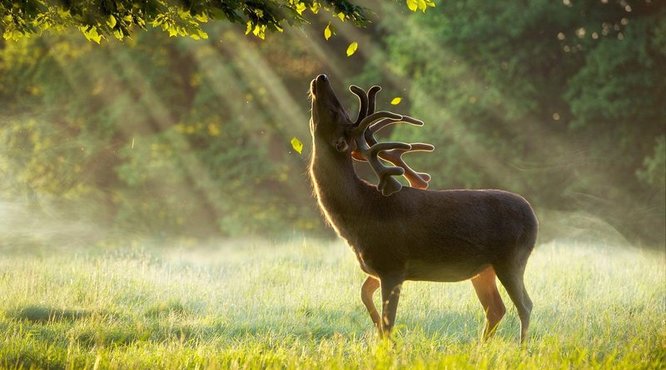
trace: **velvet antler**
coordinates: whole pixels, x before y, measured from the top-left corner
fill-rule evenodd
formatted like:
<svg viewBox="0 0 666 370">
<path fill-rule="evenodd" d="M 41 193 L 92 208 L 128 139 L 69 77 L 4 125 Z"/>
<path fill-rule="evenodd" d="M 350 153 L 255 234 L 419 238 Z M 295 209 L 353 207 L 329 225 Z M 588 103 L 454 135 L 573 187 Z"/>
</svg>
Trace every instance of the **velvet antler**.
<svg viewBox="0 0 666 370">
<path fill-rule="evenodd" d="M 435 146 L 423 143 L 386 142 L 378 143 L 374 136 L 376 132 L 391 124 L 400 123 L 405 123 L 417 126 L 422 126 L 423 122 L 415 118 L 386 111 L 375 112 L 376 94 L 382 89 L 378 86 L 372 86 L 367 93 L 360 87 L 352 85 L 349 90 L 358 96 L 360 107 L 358 117 L 351 131 L 351 136 L 355 142 L 356 147 L 352 154 L 353 158 L 360 161 L 367 161 L 379 179 L 378 189 L 383 195 L 388 196 L 400 190 L 403 185 L 392 176 L 403 175 L 413 188 L 426 189 L 431 178 L 427 173 L 418 173 L 408 166 L 402 157 L 406 152 L 419 151 L 432 152 Z M 394 167 L 385 165 L 381 160 L 391 163 Z"/>
</svg>

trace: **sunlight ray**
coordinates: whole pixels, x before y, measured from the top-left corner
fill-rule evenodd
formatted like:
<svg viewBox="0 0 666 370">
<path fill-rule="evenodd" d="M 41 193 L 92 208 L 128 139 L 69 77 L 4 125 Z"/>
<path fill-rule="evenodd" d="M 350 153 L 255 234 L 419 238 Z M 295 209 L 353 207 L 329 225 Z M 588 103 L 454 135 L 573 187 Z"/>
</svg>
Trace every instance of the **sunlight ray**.
<svg viewBox="0 0 666 370">
<path fill-rule="evenodd" d="M 126 86 L 132 92 L 141 97 L 140 103 L 154 123 L 159 124 L 159 130 L 164 130 L 176 123 L 170 116 L 169 110 L 165 104 L 154 91 L 160 87 L 151 85 L 137 64 L 127 53 L 114 52 L 108 48 L 105 50 L 109 60 L 121 67 L 126 77 L 132 81 L 132 85 Z M 190 184 L 203 184 L 211 181 L 208 171 L 194 155 L 186 155 L 191 152 L 186 149 L 186 153 L 182 153 L 177 156 L 179 163 L 175 165 L 184 171 Z M 183 202 L 198 202 L 202 206 L 207 207 L 207 211 L 214 212 L 213 216 L 219 216 L 214 199 L 225 199 L 223 195 L 213 188 L 209 187 L 198 186 L 196 187 L 209 189 L 202 194 L 206 199 L 199 200 L 192 192 L 192 188 L 180 189 L 180 194 L 191 194 L 189 199 L 184 199 Z M 190 145 L 183 137 L 173 135 L 168 137 L 174 148 L 184 147 L 189 149 Z M 103 66 L 111 76 L 114 72 L 111 63 Z M 132 131 L 125 131 L 126 138 L 132 138 L 137 134 Z"/>
<path fill-rule="evenodd" d="M 430 116 L 438 117 L 441 121 L 425 123 L 433 125 L 441 124 L 448 128 L 442 132 L 462 149 L 468 158 L 478 164 L 478 169 L 491 177 L 494 183 L 500 186 L 507 178 L 507 171 L 515 170 L 525 175 L 534 175 L 543 170 L 543 163 L 533 161 L 527 151 L 525 159 L 518 158 L 514 163 L 504 163 L 499 161 L 492 150 L 480 142 L 472 129 L 468 128 L 462 120 L 454 116 L 438 101 L 431 99 L 432 95 L 419 86 L 413 86 L 407 78 L 394 73 L 386 63 L 381 63 L 382 76 L 388 79 L 393 86 L 410 86 L 412 96 L 420 100 L 413 105 L 429 108 Z M 465 63 L 463 58 L 438 44 L 435 36 L 427 34 L 417 21 L 411 19 L 403 23 L 401 27 L 409 27 L 409 32 L 419 43 L 428 45 L 428 53 L 433 55 L 433 64 L 448 61 L 455 63 L 455 67 L 464 70 L 465 80 L 459 81 L 458 86 L 465 85 L 467 94 L 479 96 L 486 93 L 487 86 L 474 73 L 472 67 Z M 584 157 L 585 151 L 568 140 L 557 136 L 553 132 L 545 130 L 541 125 L 535 124 L 531 126 L 533 140 L 539 141 L 539 145 L 533 146 L 528 150 L 541 151 L 541 155 L 551 152 L 552 147 L 566 148 L 567 158 L 561 158 L 559 166 L 570 167 L 572 163 L 589 160 Z M 498 92 L 502 98 L 497 106 L 491 109 L 490 113 L 495 117 L 495 121 L 513 137 L 525 137 L 519 125 L 512 125 L 512 118 L 507 117 L 508 106 L 505 95 Z M 368 59 L 386 60 L 386 50 L 371 42 L 358 49 Z M 343 23 L 338 29 L 339 34 L 351 41 L 367 38 L 359 29 Z M 635 194 L 624 192 L 616 195 L 625 202 L 634 203 L 636 198 Z M 395 8 L 386 6 L 386 17 L 395 18 L 399 16 Z M 611 174 L 596 174 L 605 178 L 601 181 L 611 184 L 615 181 Z M 521 119 L 534 123 L 538 118 L 530 115 Z"/>
</svg>

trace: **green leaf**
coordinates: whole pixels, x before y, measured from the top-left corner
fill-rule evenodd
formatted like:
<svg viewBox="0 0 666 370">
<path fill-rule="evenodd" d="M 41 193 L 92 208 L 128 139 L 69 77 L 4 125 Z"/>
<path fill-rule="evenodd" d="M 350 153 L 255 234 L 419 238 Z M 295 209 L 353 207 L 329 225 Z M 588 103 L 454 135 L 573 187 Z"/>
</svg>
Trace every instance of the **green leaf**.
<svg viewBox="0 0 666 370">
<path fill-rule="evenodd" d="M 351 43 L 350 43 L 347 49 L 346 53 L 348 57 L 349 57 L 355 53 L 358 47 L 358 43 L 355 41 Z"/>
<path fill-rule="evenodd" d="M 303 144 L 298 138 L 294 137 L 293 137 L 290 142 L 292 146 L 292 147 L 296 152 L 300 154 L 302 153 L 303 145 Z"/>
</svg>

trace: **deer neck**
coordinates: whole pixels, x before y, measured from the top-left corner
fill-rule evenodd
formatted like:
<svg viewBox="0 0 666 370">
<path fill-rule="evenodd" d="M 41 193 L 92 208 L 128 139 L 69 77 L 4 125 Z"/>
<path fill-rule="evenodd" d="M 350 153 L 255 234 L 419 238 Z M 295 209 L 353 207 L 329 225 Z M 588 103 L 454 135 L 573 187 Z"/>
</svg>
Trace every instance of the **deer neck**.
<svg viewBox="0 0 666 370">
<path fill-rule="evenodd" d="M 337 229 L 345 223 L 345 219 L 351 218 L 363 212 L 365 199 L 362 195 L 364 184 L 356 175 L 353 166 L 351 157 L 342 155 L 328 145 L 320 145 L 314 144 L 310 168 L 310 173 L 317 198 L 321 208 L 329 222 Z"/>
</svg>

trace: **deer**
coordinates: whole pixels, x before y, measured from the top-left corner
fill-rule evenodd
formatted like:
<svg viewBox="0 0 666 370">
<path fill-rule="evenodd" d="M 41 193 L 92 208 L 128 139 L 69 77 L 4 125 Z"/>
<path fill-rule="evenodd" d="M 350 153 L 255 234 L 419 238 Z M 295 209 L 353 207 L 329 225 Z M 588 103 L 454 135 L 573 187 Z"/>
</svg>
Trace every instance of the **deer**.
<svg viewBox="0 0 666 370">
<path fill-rule="evenodd" d="M 326 221 L 352 249 L 362 270 L 367 276 L 361 287 L 361 299 L 381 337 L 388 338 L 395 323 L 397 309 L 403 281 L 456 282 L 470 279 L 485 314 L 482 341 L 492 337 L 506 310 L 495 281 L 500 281 L 517 310 L 520 321 L 520 342 L 525 343 L 533 304 L 524 285 L 524 274 L 527 262 L 536 242 L 538 222 L 532 207 L 522 196 L 507 191 L 490 189 L 429 190 L 430 175 L 414 171 L 401 157 L 409 152 L 432 152 L 434 147 L 426 143 L 378 142 L 375 137 L 376 132 L 392 124 L 401 123 L 420 126 L 424 123 L 412 117 L 387 111 L 375 111 L 377 93 L 381 88 L 375 84 L 367 92 L 354 84 L 348 89 L 358 97 L 360 108 L 356 119 L 352 121 L 339 101 L 327 76 L 321 73 L 310 83 L 311 117 L 309 122 L 312 139 L 312 147 L 309 171 L 315 197 Z M 375 186 L 356 175 L 353 161 L 366 161 L 379 179 Z M 382 311 L 381 317 L 373 302 L 373 295 L 379 288 L 381 292 Z M 395 176 L 404 176 L 410 186 L 403 186 Z"/>
</svg>

